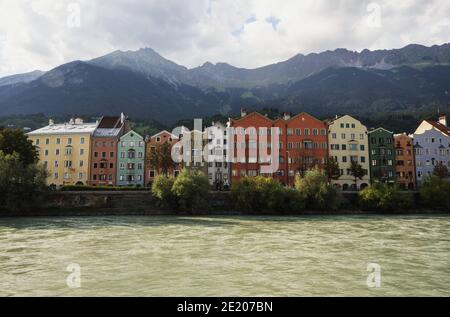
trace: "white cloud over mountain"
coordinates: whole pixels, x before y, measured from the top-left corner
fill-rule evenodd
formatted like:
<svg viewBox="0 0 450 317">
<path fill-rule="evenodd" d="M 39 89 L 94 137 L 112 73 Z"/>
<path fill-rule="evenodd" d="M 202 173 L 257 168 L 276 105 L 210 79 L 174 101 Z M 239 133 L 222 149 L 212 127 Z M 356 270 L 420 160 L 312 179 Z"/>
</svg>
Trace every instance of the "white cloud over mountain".
<svg viewBox="0 0 450 317">
<path fill-rule="evenodd" d="M 375 1 L 355 0 L 191 0 L 104 0 L 0 0 L 0 76 L 39 69 L 46 70 L 65 62 L 80 59 L 90 59 L 110 52 L 117 49 L 132 50 L 144 47 L 151 47 L 167 58 L 189 67 L 194 67 L 206 62 L 227 62 L 236 66 L 251 68 L 281 61 L 299 53 L 304 54 L 342 47 L 355 50 L 368 49 L 397 48 L 412 43 L 430 45 L 450 42 L 450 2 L 446 0 L 404 0 L 400 1 L 384 0 Z"/>
</svg>

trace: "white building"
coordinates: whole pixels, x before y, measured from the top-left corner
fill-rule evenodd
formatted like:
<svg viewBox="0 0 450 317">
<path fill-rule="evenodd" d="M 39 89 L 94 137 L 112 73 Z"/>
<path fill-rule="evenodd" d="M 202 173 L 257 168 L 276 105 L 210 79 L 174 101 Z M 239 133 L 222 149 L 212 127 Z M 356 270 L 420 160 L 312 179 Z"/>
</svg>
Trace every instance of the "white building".
<svg viewBox="0 0 450 317">
<path fill-rule="evenodd" d="M 229 142 L 228 139 L 227 126 L 219 122 L 213 122 L 211 127 L 206 128 L 206 133 L 208 140 L 208 177 L 210 185 L 218 189 L 225 189 L 230 188 L 230 164 L 227 159 Z"/>
</svg>

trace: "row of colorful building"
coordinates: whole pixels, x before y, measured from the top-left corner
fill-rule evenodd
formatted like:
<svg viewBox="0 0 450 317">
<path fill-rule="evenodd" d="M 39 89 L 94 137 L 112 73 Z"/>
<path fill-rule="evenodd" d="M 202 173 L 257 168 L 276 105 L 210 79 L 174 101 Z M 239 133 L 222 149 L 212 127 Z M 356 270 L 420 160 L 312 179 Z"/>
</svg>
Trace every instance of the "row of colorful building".
<svg viewBox="0 0 450 317">
<path fill-rule="evenodd" d="M 173 165 L 168 172 L 176 177 L 183 168 L 202 170 L 208 177 L 211 185 L 225 187 L 245 176 L 261 175 L 274 178 L 286 185 L 293 186 L 296 177 L 315 166 L 323 167 L 327 159 L 331 157 L 338 163 L 340 177 L 331 182 L 343 189 L 360 189 L 377 182 L 396 184 L 403 188 L 415 189 L 426 175 L 431 175 L 436 165 L 443 164 L 450 169 L 450 132 L 445 115 L 440 116 L 439 121 L 424 120 L 412 135 L 394 133 L 381 128 L 369 131 L 359 120 L 347 115 L 324 121 L 303 112 L 295 116 L 287 114 L 275 120 L 257 112 L 248 113 L 243 109 L 240 118 L 232 119 L 226 124 L 216 123 L 205 129 L 190 131 L 181 128 L 177 133 L 163 131 L 153 136 L 144 137 L 132 130 L 125 116 L 105 117 L 94 123 L 85 123 L 80 119 L 73 119 L 66 123 L 56 125 L 51 119 L 49 125 L 27 134 L 39 151 L 40 161 L 48 168 L 48 185 L 139 186 L 148 186 L 161 171 L 157 166 L 153 166 L 151 157 L 159 145 L 167 143 L 172 147 L 182 143 L 184 151 L 190 153 L 190 159 Z M 277 171 L 263 174 L 262 167 L 268 164 L 267 158 L 261 156 L 254 149 L 264 147 L 272 151 L 272 131 L 277 131 L 279 162 Z M 352 161 L 361 165 L 365 175 L 355 181 L 350 169 Z M 201 158 L 206 154 L 214 158 L 206 163 Z M 235 154 L 240 151 L 245 154 L 244 158 Z M 217 140 L 217 130 L 222 137 Z"/>
</svg>

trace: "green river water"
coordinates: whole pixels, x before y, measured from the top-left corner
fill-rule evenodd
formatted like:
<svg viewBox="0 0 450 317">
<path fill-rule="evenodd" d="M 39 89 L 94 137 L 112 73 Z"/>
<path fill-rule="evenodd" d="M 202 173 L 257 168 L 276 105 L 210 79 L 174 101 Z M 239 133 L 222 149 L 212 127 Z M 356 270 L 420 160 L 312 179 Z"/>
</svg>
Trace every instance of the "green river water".
<svg viewBox="0 0 450 317">
<path fill-rule="evenodd" d="M 450 217 L 432 216 L 344 216 L 340 217 L 320 216 L 314 217 L 81 217 L 67 218 L 0 218 L 0 296 L 322 296 L 399 296 L 450 296 Z M 379 287 L 368 287 L 369 263 L 376 263 L 381 269 Z M 81 268 L 75 279 L 79 284 L 67 283 L 69 266 Z"/>
</svg>

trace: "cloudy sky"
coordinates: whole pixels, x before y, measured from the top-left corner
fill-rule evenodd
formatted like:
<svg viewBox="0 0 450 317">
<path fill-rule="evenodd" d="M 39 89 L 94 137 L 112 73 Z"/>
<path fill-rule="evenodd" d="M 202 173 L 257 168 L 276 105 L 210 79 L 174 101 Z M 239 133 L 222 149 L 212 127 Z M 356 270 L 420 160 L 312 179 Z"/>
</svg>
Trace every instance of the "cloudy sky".
<svg viewBox="0 0 450 317">
<path fill-rule="evenodd" d="M 251 68 L 281 61 L 300 53 L 304 54 L 343 47 L 354 50 L 389 48 L 398 48 L 411 43 L 430 45 L 450 42 L 450 0 L 444 0 L 300 0 L 88 0 L 0 0 L 0 76 L 31 71 L 36 69 L 47 70 L 66 62 L 79 59 L 84 60 L 100 56 L 115 50 L 133 50 L 143 47 L 151 47 L 165 57 L 188 67 L 194 67 L 207 62 L 227 62 L 236 66 Z"/>
</svg>

